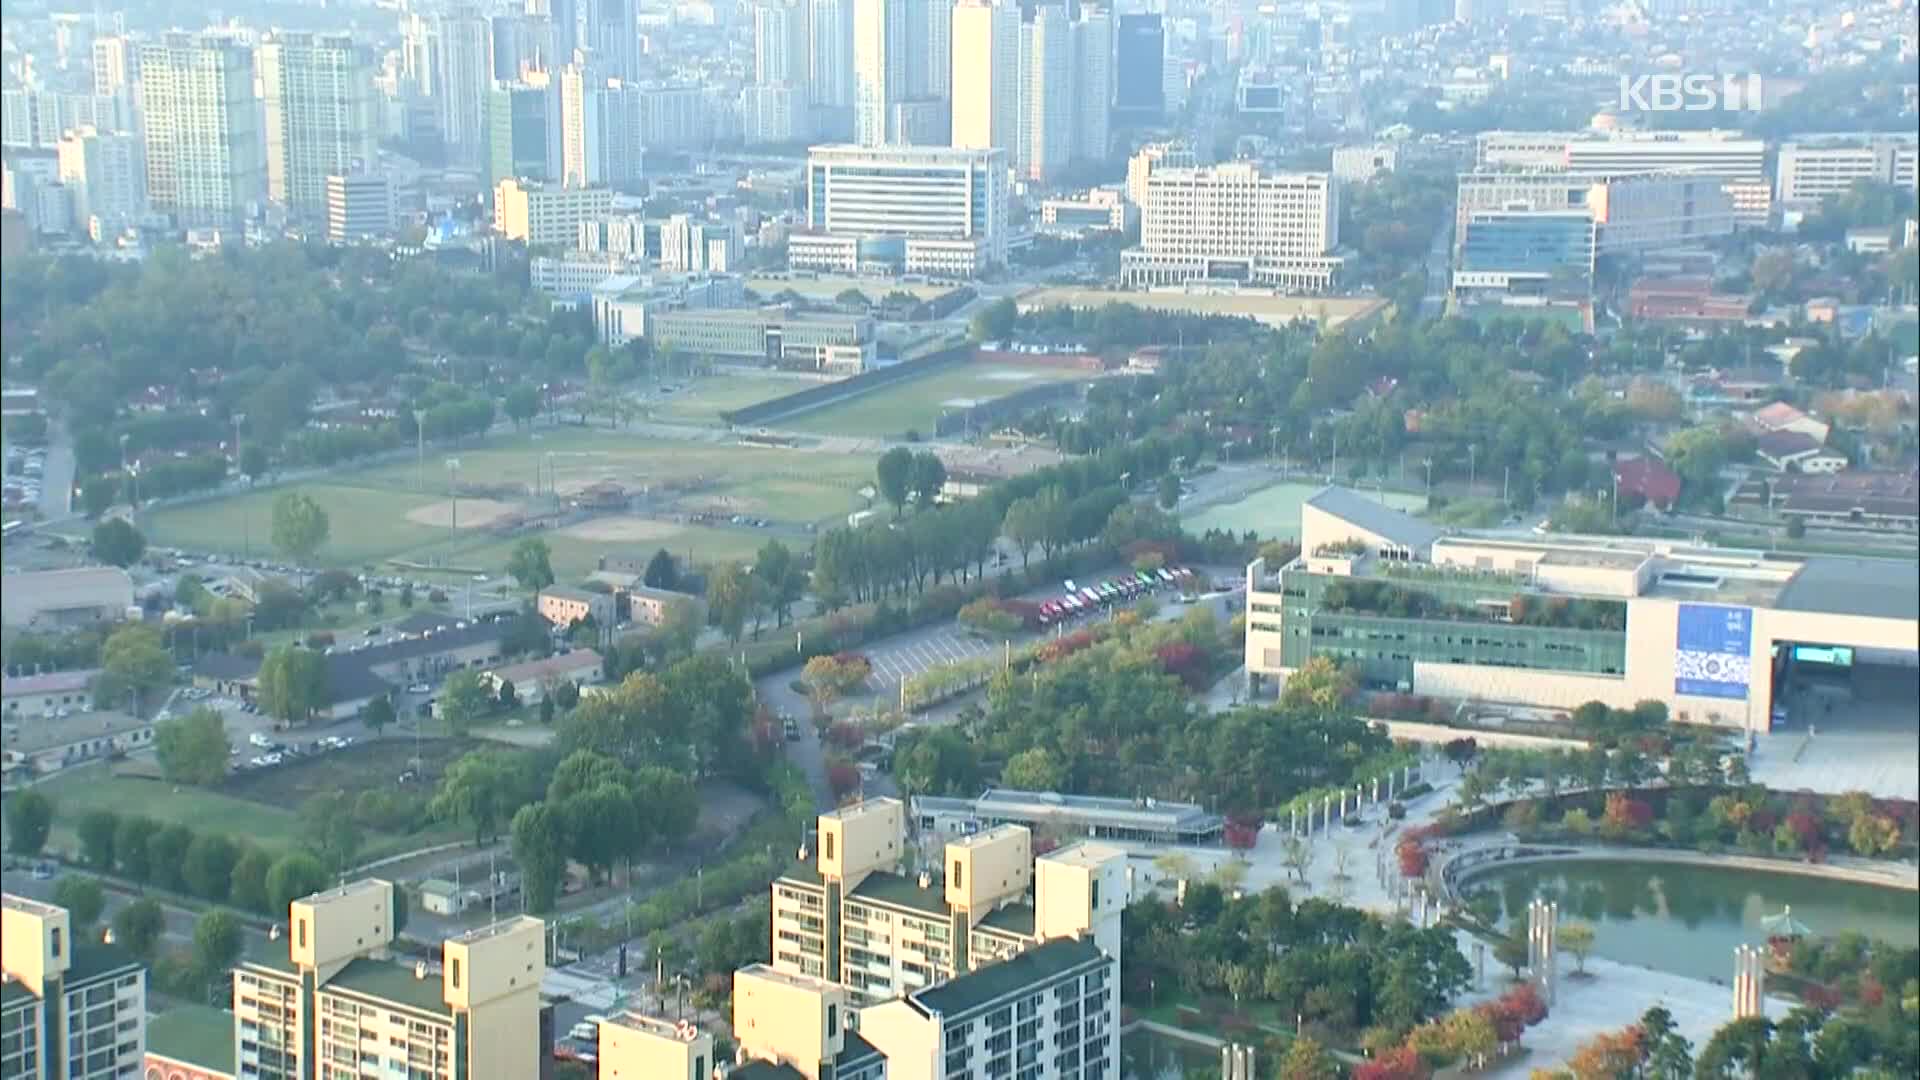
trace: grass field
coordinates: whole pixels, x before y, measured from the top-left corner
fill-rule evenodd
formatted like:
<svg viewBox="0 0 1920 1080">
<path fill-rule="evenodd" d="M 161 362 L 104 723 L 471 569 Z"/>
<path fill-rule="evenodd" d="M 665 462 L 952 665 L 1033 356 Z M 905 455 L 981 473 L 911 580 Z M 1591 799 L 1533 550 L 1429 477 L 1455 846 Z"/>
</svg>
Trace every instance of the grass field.
<svg viewBox="0 0 1920 1080">
<path fill-rule="evenodd" d="M 784 290 L 790 290 L 802 296 L 831 300 L 847 289 L 859 289 L 870 301 L 877 302 L 889 293 L 903 290 L 923 300 L 933 298 L 951 290 L 952 286 L 921 284 L 826 276 L 815 278 L 794 277 L 789 279 L 766 276 L 754 276 L 747 280 L 748 287 L 768 298 Z"/>
<path fill-rule="evenodd" d="M 1326 329 L 1339 328 L 1351 322 L 1362 326 L 1385 310 L 1388 302 L 1376 297 L 1312 297 L 1259 294 L 1193 294 L 1127 291 L 1048 286 L 1017 297 L 1017 305 L 1021 312 L 1050 307 L 1098 308 L 1110 303 L 1128 304 L 1145 309 L 1201 315 L 1246 316 L 1277 327 L 1301 318 L 1315 319 Z"/>
<path fill-rule="evenodd" d="M 478 528 L 480 512 L 551 506 L 532 502 L 533 486 L 550 478 L 564 496 L 600 481 L 612 481 L 639 492 L 670 484 L 687 489 L 655 503 L 652 516 L 545 533 L 557 574 L 565 581 L 592 571 L 600 555 L 612 549 L 663 546 L 703 562 L 746 557 L 765 543 L 767 533 L 756 528 L 679 524 L 669 516 L 703 511 L 800 524 L 834 521 L 866 505 L 856 491 L 872 479 L 872 459 L 863 455 L 799 452 L 720 441 L 661 441 L 605 430 L 568 429 L 497 439 L 483 446 L 435 455 L 427 474 L 428 491 L 416 491 L 416 466 L 396 464 L 338 474 L 321 483 L 296 486 L 327 509 L 332 525 L 329 540 L 312 561 L 323 567 L 361 567 L 396 560 L 498 571 L 517 539 Z M 141 522 L 151 544 L 233 554 L 269 554 L 271 506 L 283 488 L 151 511 Z M 463 489 L 459 530 L 421 521 L 444 513 L 447 456 L 458 456 Z M 708 398 L 757 395 L 760 391 L 726 386 Z M 492 505 L 471 496 L 475 485 L 490 487 Z"/>
<path fill-rule="evenodd" d="M 55 837 L 57 845 L 78 852 L 78 842 L 73 830 L 84 813 L 101 808 L 122 815 L 144 815 L 166 824 L 183 824 L 198 830 L 222 831 L 269 849 L 286 850 L 296 843 L 300 830 L 300 820 L 291 803 L 264 803 L 207 790 L 158 780 L 112 775 L 104 765 L 70 769 L 35 786 L 52 800 L 56 806 Z M 369 843 L 393 839 L 382 836 L 369 838 Z"/>
<path fill-rule="evenodd" d="M 745 407 L 806 389 L 820 384 L 814 380 L 752 375 L 714 375 L 697 378 L 672 395 L 657 399 L 649 406 L 651 416 L 662 422 L 681 423 L 718 424 L 720 413 Z"/>
<path fill-rule="evenodd" d="M 879 389 L 845 402 L 830 405 L 787 420 L 773 422 L 771 426 L 812 433 L 878 437 L 896 436 L 910 429 L 931 435 L 936 420 L 945 409 L 1008 395 L 1044 383 L 1087 379 L 1087 373 L 1076 369 L 972 363 L 930 373 Z"/>
<path fill-rule="evenodd" d="M 1192 515 L 1181 514 L 1183 529 L 1195 535 L 1219 528 L 1237 535 L 1250 531 L 1265 539 L 1297 539 L 1299 535 L 1300 513 L 1303 502 L 1321 488 L 1317 483 L 1283 482 L 1253 492 L 1237 501 L 1213 506 Z M 1424 496 L 1390 491 L 1383 492 L 1365 491 L 1365 495 L 1395 509 L 1416 512 L 1425 506 Z"/>
</svg>

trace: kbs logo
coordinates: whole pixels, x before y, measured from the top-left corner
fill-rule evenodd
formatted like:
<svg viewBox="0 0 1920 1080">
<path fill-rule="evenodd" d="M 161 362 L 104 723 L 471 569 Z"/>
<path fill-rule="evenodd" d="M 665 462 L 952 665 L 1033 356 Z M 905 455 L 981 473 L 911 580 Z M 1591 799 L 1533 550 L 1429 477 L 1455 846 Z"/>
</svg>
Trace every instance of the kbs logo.
<svg viewBox="0 0 1920 1080">
<path fill-rule="evenodd" d="M 1635 77 L 1619 76 L 1619 111 L 1661 112 L 1682 111 L 1760 111 L 1765 100 L 1761 75 L 1656 74 Z"/>
</svg>

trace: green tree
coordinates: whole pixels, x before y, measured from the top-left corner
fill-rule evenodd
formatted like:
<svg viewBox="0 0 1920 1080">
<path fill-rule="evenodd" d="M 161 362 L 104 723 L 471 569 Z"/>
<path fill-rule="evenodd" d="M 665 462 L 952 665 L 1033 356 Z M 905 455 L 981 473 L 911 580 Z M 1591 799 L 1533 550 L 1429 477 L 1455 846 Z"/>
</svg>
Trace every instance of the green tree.
<svg viewBox="0 0 1920 1080">
<path fill-rule="evenodd" d="M 538 414 L 541 403 L 540 391 L 535 387 L 521 382 L 510 388 L 504 396 L 503 405 L 503 413 L 518 426 L 523 426 L 529 422 Z"/>
<path fill-rule="evenodd" d="M 1595 930 L 1585 923 L 1571 922 L 1560 927 L 1557 933 L 1559 950 L 1571 954 L 1575 959 L 1577 972 L 1583 975 L 1586 961 L 1595 946 Z"/>
<path fill-rule="evenodd" d="M 124 948 L 143 961 L 151 962 L 165 931 L 165 916 L 161 905 L 153 898 L 139 898 L 120 909 L 111 922 L 115 943 Z"/>
<path fill-rule="evenodd" d="M 261 849 L 250 847 L 242 851 L 233 868 L 228 895 L 232 903 L 245 909 L 266 914 L 277 914 L 271 906 L 267 880 L 273 865 L 273 857 Z"/>
<path fill-rule="evenodd" d="M 12 797 L 6 816 L 7 834 L 12 851 L 29 856 L 39 855 L 46 842 L 54 816 L 54 804 L 41 792 L 28 789 Z"/>
<path fill-rule="evenodd" d="M 963 734 L 951 727 L 918 730 L 900 737 L 897 743 L 894 761 L 895 775 L 902 789 L 913 794 L 946 795 L 978 790 L 980 768 L 977 750 Z"/>
<path fill-rule="evenodd" d="M 92 529 L 91 546 L 94 556 L 101 561 L 115 566 L 126 567 L 138 561 L 144 552 L 146 541 L 140 531 L 124 519 L 116 517 L 99 523 Z"/>
<path fill-rule="evenodd" d="M 71 923 L 76 933 L 83 933 L 98 921 L 105 908 L 104 890 L 96 879 L 78 874 L 67 874 L 56 883 L 52 902 L 68 911 Z"/>
<path fill-rule="evenodd" d="M 446 679 L 436 700 L 436 708 L 440 717 L 454 734 L 463 734 L 489 712 L 494 700 L 477 671 L 463 670 L 455 672 Z"/>
<path fill-rule="evenodd" d="M 105 809 L 94 809 L 83 814 L 76 828 L 81 844 L 81 855 L 86 864 L 96 869 L 106 871 L 114 868 L 115 837 L 120 823 L 119 816 Z"/>
<path fill-rule="evenodd" d="M 1338 1080 L 1343 1074 L 1341 1067 L 1324 1046 L 1310 1036 L 1302 1036 L 1292 1040 L 1280 1062 L 1280 1080 Z"/>
<path fill-rule="evenodd" d="M 319 652 L 287 644 L 268 654 L 262 663 L 257 677 L 259 702 L 269 715 L 287 725 L 304 724 L 327 703 L 328 693 L 325 659 Z"/>
<path fill-rule="evenodd" d="M 428 806 L 428 813 L 437 820 L 463 822 L 473 827 L 477 844 L 496 834 L 502 819 L 516 808 L 512 804 L 512 771 L 504 757 L 496 751 L 477 751 L 461 756 L 447 771 L 436 794 Z"/>
<path fill-rule="evenodd" d="M 752 575 L 760 581 L 760 591 L 774 610 L 777 626 L 784 626 L 790 615 L 793 604 L 803 595 L 807 583 L 806 574 L 798 565 L 790 550 L 778 540 L 769 540 L 756 554 Z"/>
<path fill-rule="evenodd" d="M 94 696 L 102 705 L 116 705 L 127 701 L 137 709 L 139 701 L 171 684 L 174 674 L 174 661 L 157 630 L 143 625 L 129 625 L 116 631 L 106 639 L 101 651 L 101 674 L 95 679 Z"/>
<path fill-rule="evenodd" d="M 161 827 L 150 836 L 148 842 L 148 859 L 150 879 L 161 888 L 176 892 L 185 891 L 186 885 L 183 875 L 184 862 L 194 836 L 193 830 L 182 824 L 170 824 Z"/>
<path fill-rule="evenodd" d="M 671 554 L 664 548 L 659 548 L 650 559 L 645 568 L 643 579 L 643 583 L 650 588 L 673 590 L 679 587 L 679 575 L 677 566 Z"/>
<path fill-rule="evenodd" d="M 233 914 L 224 910 L 215 909 L 204 913 L 195 922 L 193 933 L 193 962 L 195 971 L 211 988 L 217 988 L 227 978 L 231 970 L 241 957 L 243 944 L 241 923 Z"/>
<path fill-rule="evenodd" d="M 547 802 L 535 802 L 522 807 L 514 816 L 510 828 L 512 849 L 515 861 L 522 873 L 522 885 L 528 909 L 533 914 L 543 914 L 551 910 L 556 899 L 566 865 L 565 853 L 570 846 L 562 817 Z"/>
<path fill-rule="evenodd" d="M 293 901 L 326 888 L 331 879 L 322 864 L 312 855 L 305 852 L 295 852 L 283 856 L 272 865 L 265 878 L 265 889 L 269 912 L 283 916 Z"/>
<path fill-rule="evenodd" d="M 396 714 L 391 699 L 384 694 L 371 700 L 361 713 L 361 719 L 367 728 L 377 734 L 396 720 Z"/>
<path fill-rule="evenodd" d="M 516 542 L 506 566 L 506 572 L 523 588 L 534 594 L 555 582 L 555 575 L 551 564 L 550 549 L 545 540 L 535 537 L 529 537 Z"/>
<path fill-rule="evenodd" d="M 182 869 L 182 876 L 187 887 L 194 895 L 217 902 L 224 901 L 230 894 L 234 869 L 240 853 L 232 840 L 218 833 L 200 833 L 193 838 L 186 852 Z"/>
<path fill-rule="evenodd" d="M 151 837 L 159 831 L 158 823 L 146 817 L 129 817 L 121 820 L 116 831 L 113 848 L 120 874 L 137 882 L 144 883 L 150 879 L 151 871 L 149 844 Z"/>
<path fill-rule="evenodd" d="M 1041 792 L 1059 791 L 1064 781 L 1064 771 L 1045 747 L 1034 747 L 1014 755 L 1007 760 L 1001 779 L 1004 786 L 1018 790 Z"/>
<path fill-rule="evenodd" d="M 1175 475 L 1170 473 L 1162 476 L 1158 482 L 1157 500 L 1160 507 L 1167 510 L 1172 510 L 1178 503 L 1181 493 L 1181 484 L 1179 478 Z"/>
<path fill-rule="evenodd" d="M 894 507 L 895 517 L 899 517 L 912 491 L 914 474 L 914 453 L 906 447 L 894 447 L 881 456 L 876 465 L 876 486 L 882 498 Z"/>
<path fill-rule="evenodd" d="M 746 621 L 755 606 L 758 581 L 737 562 L 727 562 L 710 571 L 707 584 L 707 597 L 710 621 L 724 632 L 732 643 L 738 644 L 743 634 Z"/>
<path fill-rule="evenodd" d="M 158 762 L 166 779 L 171 782 L 210 787 L 226 776 L 232 748 L 225 731 L 222 713 L 210 708 L 199 707 L 180 717 L 160 722 L 155 726 L 154 741 Z"/>
<path fill-rule="evenodd" d="M 297 562 L 303 562 L 312 556 L 327 540 L 330 533 L 330 522 L 327 513 L 313 498 L 301 492 L 291 491 L 277 496 L 271 511 L 271 540 L 276 549 Z"/>
<path fill-rule="evenodd" d="M 923 510 L 934 506 L 946 482 L 947 470 L 941 459 L 931 451 L 923 451 L 913 455 L 911 485 L 914 499 Z"/>
<path fill-rule="evenodd" d="M 347 871 L 361 846 L 364 837 L 354 814 L 354 807 L 351 797 L 342 791 L 320 793 L 308 798 L 300 808 L 303 842 L 323 866 L 336 873 Z"/>
<path fill-rule="evenodd" d="M 1510 935 L 1500 939 L 1495 945 L 1494 952 L 1497 961 L 1502 964 L 1511 968 L 1515 979 L 1519 979 L 1528 962 L 1528 950 L 1526 942 L 1518 936 Z"/>
</svg>

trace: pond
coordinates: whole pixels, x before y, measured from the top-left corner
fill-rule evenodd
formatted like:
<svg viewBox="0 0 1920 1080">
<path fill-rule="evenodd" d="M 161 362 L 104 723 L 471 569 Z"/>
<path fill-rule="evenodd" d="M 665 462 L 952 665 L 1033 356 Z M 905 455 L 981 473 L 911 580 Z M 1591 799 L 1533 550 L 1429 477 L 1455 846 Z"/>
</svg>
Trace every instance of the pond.
<svg viewBox="0 0 1920 1080">
<path fill-rule="evenodd" d="M 1121 1080 L 1217 1080 L 1220 1074 L 1220 1051 L 1143 1028 L 1137 1028 L 1121 1035 Z"/>
<path fill-rule="evenodd" d="M 1526 905 L 1537 896 L 1559 903 L 1561 923 L 1578 920 L 1595 928 L 1594 956 L 1690 977 L 1731 982 L 1733 949 L 1742 944 L 1764 944 L 1761 920 L 1790 906 L 1794 918 L 1822 937 L 1853 929 L 1870 937 L 1909 947 L 1920 941 L 1920 893 L 1806 876 L 1726 867 L 1596 860 L 1570 860 L 1516 866 L 1492 871 L 1471 880 L 1463 890 L 1470 903 L 1505 926 L 1515 919 L 1523 933 Z M 1565 957 L 1562 972 L 1574 970 L 1573 958 Z"/>
<path fill-rule="evenodd" d="M 1282 482 L 1255 491 L 1236 501 L 1213 506 L 1191 515 L 1182 515 L 1183 529 L 1197 536 L 1211 529 L 1221 529 L 1237 535 L 1251 530 L 1264 539 L 1298 539 L 1301 505 L 1323 486 L 1315 483 Z M 1367 497 L 1395 509 L 1418 513 L 1424 509 L 1426 501 L 1423 495 L 1363 488 L 1358 490 Z"/>
</svg>

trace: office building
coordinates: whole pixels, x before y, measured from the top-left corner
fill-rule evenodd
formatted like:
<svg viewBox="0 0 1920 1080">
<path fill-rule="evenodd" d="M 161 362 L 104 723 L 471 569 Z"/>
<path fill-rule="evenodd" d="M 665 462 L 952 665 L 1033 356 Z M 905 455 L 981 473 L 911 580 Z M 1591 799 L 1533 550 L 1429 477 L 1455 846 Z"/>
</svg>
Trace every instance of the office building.
<svg viewBox="0 0 1920 1080">
<path fill-rule="evenodd" d="M 657 349 L 670 348 L 685 354 L 767 363 L 786 368 L 811 371 L 861 371 L 871 364 L 875 339 L 872 321 L 866 317 L 787 313 L 780 309 L 686 309 L 650 313 L 645 322 L 645 335 Z"/>
<path fill-rule="evenodd" d="M 1218 844 L 1223 836 L 1224 819 L 1196 804 L 1154 799 L 1139 800 L 990 788 L 977 798 L 913 797 L 911 807 L 915 828 L 932 837 L 968 834 L 1009 824 L 1036 829 L 1055 829 L 1070 835 L 1102 840 L 1194 846 Z"/>
<path fill-rule="evenodd" d="M 1182 143 L 1154 143 L 1143 146 L 1129 158 L 1125 191 L 1128 198 L 1136 207 L 1144 207 L 1147 196 L 1147 182 L 1157 168 L 1196 168 L 1199 162 L 1193 151 Z"/>
<path fill-rule="evenodd" d="M 1571 291 L 1583 296 L 1590 290 L 1597 252 L 1596 227 L 1592 215 L 1584 209 L 1560 210 L 1482 210 L 1470 215 L 1453 274 L 1453 287 L 1457 294 L 1485 293 L 1535 295 Z"/>
<path fill-rule="evenodd" d="M 435 100 L 440 133 L 450 162 L 465 168 L 485 169 L 489 152 L 488 99 L 493 80 L 489 21 L 470 6 L 460 6 L 434 16 L 428 58 L 433 65 L 428 96 Z"/>
<path fill-rule="evenodd" d="M 841 145 L 812 147 L 808 156 L 806 228 L 789 237 L 789 260 L 792 268 L 853 272 L 876 265 L 951 278 L 968 278 L 1006 261 L 1009 184 L 1005 153 L 997 150 L 936 147 L 866 147 Z"/>
<path fill-rule="evenodd" d="M 59 179 L 72 200 L 73 215 L 82 228 L 91 231 L 90 221 L 98 217 L 101 231 L 114 231 L 144 217 L 148 212 L 144 152 L 140 137 L 127 133 L 103 133 L 91 126 L 70 130 L 58 145 Z"/>
<path fill-rule="evenodd" d="M 1354 183 L 1365 183 L 1384 173 L 1390 174 L 1396 170 L 1398 150 L 1393 144 L 1376 144 L 1372 145 L 1338 147 L 1332 151 L 1332 171 L 1336 180 Z"/>
<path fill-rule="evenodd" d="M 384 175 L 367 173 L 334 173 L 326 177 L 325 190 L 327 237 L 330 243 L 343 244 L 365 239 L 384 237 L 394 230 L 394 204 L 391 184 Z"/>
<path fill-rule="evenodd" d="M 854 114 L 855 92 L 853 48 L 854 0 L 808 0 L 808 82 L 813 115 L 811 123 L 826 139 L 845 140 L 854 138 Z"/>
<path fill-rule="evenodd" d="M 1146 179 L 1140 245 L 1122 252 L 1122 279 L 1131 287 L 1148 287 L 1197 280 L 1222 280 L 1277 287 L 1293 291 L 1318 291 L 1330 288 L 1341 261 L 1333 252 L 1338 245 L 1339 202 L 1337 184 L 1328 173 L 1270 173 L 1251 163 L 1238 162 L 1199 168 L 1153 168 Z"/>
<path fill-rule="evenodd" d="M 1041 221 L 1038 231 L 1056 235 L 1077 236 L 1104 231 L 1127 232 L 1138 219 L 1138 208 L 1126 200 L 1118 188 L 1095 188 L 1079 196 L 1045 199 L 1041 205 Z"/>
<path fill-rule="evenodd" d="M 0 1075 L 10 1080 L 114 1080 L 139 1075 L 145 1052 L 146 1004 L 146 969 L 128 951 L 109 943 L 75 940 L 67 910 L 10 893 L 0 896 Z"/>
<path fill-rule="evenodd" d="M 952 27 L 952 76 L 951 136 L 954 147 L 970 149 L 996 148 L 1012 154 L 1017 146 L 1021 94 L 1020 77 L 1021 16 L 1019 6 L 1007 0 L 965 0 L 954 8 Z"/>
<path fill-rule="evenodd" d="M 494 185 L 494 229 L 507 239 L 524 241 L 528 246 L 571 247 L 578 234 L 580 223 L 604 217 L 612 206 L 612 190 L 605 187 L 565 187 L 556 183 L 542 183 L 506 178 Z"/>
<path fill-rule="evenodd" d="M 334 1062 L 353 1062 L 352 1075 L 401 1075 L 442 1080 L 523 1080 L 540 1074 L 540 986 L 545 973 L 545 925 L 527 915 L 507 919 L 445 940 L 436 962 L 395 963 L 388 955 L 394 943 L 394 884 L 369 878 L 293 901 L 287 922 L 287 957 L 244 961 L 232 973 L 239 1074 L 259 1080 L 296 1080 L 340 1073 Z"/>
<path fill-rule="evenodd" d="M 579 0 L 527 0 L 526 6 L 527 12 L 545 16 L 548 21 L 551 38 L 550 59 L 554 65 L 568 63 L 581 45 Z"/>
<path fill-rule="evenodd" d="M 855 141 L 866 146 L 895 145 L 946 141 L 950 85 L 952 0 L 852 0 L 853 29 L 852 34 Z M 938 133 L 937 141 L 926 138 Z"/>
<path fill-rule="evenodd" d="M 1075 124 L 1078 108 L 1075 98 L 1073 29 L 1064 4 L 1042 4 L 1031 9 L 1021 28 L 1020 61 L 1020 84 L 1022 95 L 1018 116 L 1017 140 L 1012 164 L 1021 177 L 1044 183 L 1058 176 L 1070 163 L 1076 144 Z"/>
<path fill-rule="evenodd" d="M 523 13 L 493 15 L 490 19 L 491 76 L 497 82 L 511 82 L 519 80 L 529 71 L 553 71 L 572 55 L 571 51 L 563 54 L 554 51 L 555 29 L 551 18 L 546 14 Z"/>
<path fill-rule="evenodd" d="M 1072 157 L 1080 161 L 1105 161 L 1110 151 L 1111 105 L 1115 91 L 1115 45 L 1113 16 L 1109 10 L 1087 4 L 1080 7 L 1078 18 L 1072 23 L 1074 135 Z"/>
<path fill-rule="evenodd" d="M 639 76 L 638 57 L 639 53 L 638 26 L 631 0 L 581 0 L 584 13 L 584 46 L 595 69 L 615 78 L 631 80 Z"/>
<path fill-rule="evenodd" d="M 375 129 L 372 55 L 348 35 L 275 32 L 262 41 L 256 53 L 264 106 L 268 198 L 296 215 L 317 218 L 324 212 L 327 175 L 366 169 L 375 165 Z"/>
<path fill-rule="evenodd" d="M 1119 959 L 1088 940 L 1068 938 L 1048 941 L 989 968 L 961 975 L 941 985 L 912 991 L 902 998 L 860 1010 L 860 1037 L 885 1058 L 889 1080 L 987 1080 L 994 1077 L 1024 1076 L 1079 1080 L 1120 1077 Z"/>
<path fill-rule="evenodd" d="M 489 128 L 487 177 L 490 182 L 513 178 L 542 182 L 563 179 L 561 95 L 546 72 L 532 71 L 519 82 L 495 84 L 489 92 L 487 114 Z"/>
<path fill-rule="evenodd" d="M 1598 178 L 1665 172 L 1690 172 L 1721 178 L 1740 227 L 1764 227 L 1770 222 L 1774 188 L 1766 170 L 1766 145 L 1763 140 L 1741 138 L 1738 132 L 1713 130 L 1693 132 L 1620 130 L 1571 133 L 1489 131 L 1476 136 L 1476 168 L 1485 171 L 1513 169 L 1562 169 L 1575 177 Z"/>
<path fill-rule="evenodd" d="M 1143 123 L 1157 120 L 1165 114 L 1165 38 L 1162 16 L 1158 14 L 1122 14 L 1117 17 L 1115 32 L 1114 118 L 1123 123 Z"/>
<path fill-rule="evenodd" d="M 1301 556 L 1281 567 L 1258 559 L 1248 566 L 1246 664 L 1255 690 L 1270 691 L 1312 656 L 1325 655 L 1354 668 L 1364 685 L 1448 700 L 1478 699 L 1568 710 L 1592 700 L 1623 709 L 1645 700 L 1663 701 L 1676 721 L 1764 732 L 1791 707 L 1788 689 L 1812 679 L 1847 695 L 1873 693 L 1889 669 L 1909 701 L 1920 625 L 1920 572 L 1911 561 L 1781 554 L 1630 537 L 1452 535 L 1345 488 L 1328 487 L 1308 499 L 1301 512 Z"/>
<path fill-rule="evenodd" d="M 182 227 L 233 226 L 249 215 L 266 196 L 265 150 L 253 93 L 253 60 L 250 50 L 236 40 L 207 34 L 175 33 L 140 47 L 140 95 L 149 202 L 156 211 L 172 214 Z"/>
<path fill-rule="evenodd" d="M 897 799 L 874 799 L 819 816 L 815 856 L 774 880 L 772 968 L 843 985 L 860 1005 L 886 1001 L 990 966 L 1054 938 L 1086 937 L 1116 960 L 1120 949 L 1120 918 L 1131 888 L 1123 851 L 1082 843 L 1033 859 L 1030 829 L 1011 824 L 947 839 L 936 869 L 908 877 L 899 872 L 907 840 L 905 810 Z"/>
<path fill-rule="evenodd" d="M 647 92 L 641 87 L 616 78 L 602 78 L 582 65 L 568 65 L 559 75 L 561 131 L 561 181 L 570 186 L 608 185 L 622 191 L 636 188 L 643 176 Z"/>
<path fill-rule="evenodd" d="M 1835 135 L 1781 143 L 1777 156 L 1777 198 L 1783 203 L 1804 206 L 1847 191 L 1857 183 L 1872 182 L 1894 185 L 1910 192 L 1920 189 L 1920 138 L 1910 134 L 1878 134 L 1857 136 Z"/>
<path fill-rule="evenodd" d="M 585 287 L 598 342 L 614 349 L 634 339 L 653 336 L 656 330 L 651 320 L 665 313 L 737 307 L 745 301 L 745 285 L 739 275 L 717 274 L 687 274 L 681 275 L 616 273 Z M 685 324 L 677 330 L 691 339 L 714 341 L 716 332 Z M 766 313 L 759 338 L 760 348 L 765 350 L 766 325 L 779 320 L 778 314 Z M 739 335 L 738 329 L 722 329 L 717 333 Z M 754 343 L 746 341 L 749 356 L 753 354 Z M 737 343 L 746 339 L 737 335 L 727 340 Z"/>
<path fill-rule="evenodd" d="M 1576 176 L 1563 169 L 1508 169 L 1479 170 L 1460 174 L 1457 187 L 1456 250 L 1466 242 L 1469 221 L 1476 215 L 1497 211 L 1586 212 L 1596 226 L 1595 251 L 1599 255 L 1681 248 L 1703 239 L 1731 234 L 1737 224 L 1732 201 L 1719 177 L 1693 172 L 1645 173 L 1589 177 Z"/>
<path fill-rule="evenodd" d="M 696 85 L 670 85 L 650 83 L 639 87 L 641 146 L 647 148 L 674 148 L 704 145 L 714 139 L 713 112 L 709 109 L 705 89 Z"/>
<path fill-rule="evenodd" d="M 671 272 L 731 272 L 740 257 L 741 247 L 738 229 L 730 222 L 699 221 L 686 214 L 675 214 L 661 225 L 659 261 L 662 269 Z"/>
</svg>

